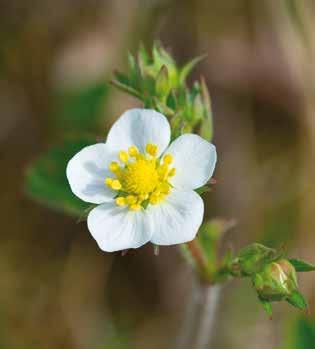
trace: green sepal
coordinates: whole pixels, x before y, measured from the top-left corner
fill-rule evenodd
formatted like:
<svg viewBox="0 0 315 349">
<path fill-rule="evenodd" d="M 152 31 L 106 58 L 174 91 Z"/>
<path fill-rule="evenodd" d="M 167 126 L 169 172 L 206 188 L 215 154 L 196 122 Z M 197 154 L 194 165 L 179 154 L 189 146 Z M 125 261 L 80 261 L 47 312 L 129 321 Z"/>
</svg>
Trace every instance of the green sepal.
<svg viewBox="0 0 315 349">
<path fill-rule="evenodd" d="M 281 256 L 275 249 L 269 248 L 265 246 L 258 243 L 254 243 L 248 246 L 247 246 L 240 251 L 236 260 L 235 265 L 239 267 L 241 273 L 245 276 L 249 276 L 254 274 L 260 271 L 269 263 L 277 259 Z"/>
<path fill-rule="evenodd" d="M 306 310 L 308 308 L 308 304 L 306 300 L 302 294 L 297 290 L 293 292 L 292 293 L 292 294 L 286 299 L 288 303 L 297 308 L 302 310 Z"/>
<path fill-rule="evenodd" d="M 204 118 L 201 124 L 200 131 L 200 136 L 209 141 L 211 141 L 213 137 L 213 128 L 212 111 L 210 95 L 204 78 L 202 76 L 201 81 L 201 91 L 203 104 L 205 113 Z"/>
<path fill-rule="evenodd" d="M 155 85 L 155 90 L 158 97 L 166 100 L 170 90 L 169 78 L 168 74 L 168 70 L 166 66 L 164 65 L 163 65 L 160 70 L 156 78 Z"/>
<path fill-rule="evenodd" d="M 211 191 L 211 189 L 209 185 L 205 185 L 203 186 L 198 188 L 193 191 L 197 192 L 200 196 L 201 195 L 207 192 Z"/>
<path fill-rule="evenodd" d="M 289 259 L 289 261 L 294 267 L 297 272 L 305 272 L 314 271 L 315 269 L 315 265 L 298 259 Z"/>
<path fill-rule="evenodd" d="M 116 87 L 120 90 L 124 92 L 137 98 L 142 99 L 141 94 L 136 90 L 132 87 L 122 83 L 120 81 L 116 80 L 110 80 L 111 84 Z"/>
<path fill-rule="evenodd" d="M 191 60 L 185 64 L 183 68 L 181 70 L 179 76 L 179 83 L 183 85 L 185 83 L 188 76 L 197 64 L 204 59 L 207 55 L 203 55 L 196 57 Z"/>
<path fill-rule="evenodd" d="M 263 299 L 260 297 L 258 297 L 259 300 L 265 311 L 268 315 L 270 318 L 272 315 L 272 307 L 271 302 L 268 301 Z"/>
</svg>

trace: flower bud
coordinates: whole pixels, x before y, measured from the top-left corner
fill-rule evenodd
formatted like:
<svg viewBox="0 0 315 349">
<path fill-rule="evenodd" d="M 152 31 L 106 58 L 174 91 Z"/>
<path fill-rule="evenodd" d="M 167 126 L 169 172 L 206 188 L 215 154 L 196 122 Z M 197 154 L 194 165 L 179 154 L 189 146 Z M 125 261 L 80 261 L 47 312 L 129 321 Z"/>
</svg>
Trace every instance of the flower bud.
<svg viewBox="0 0 315 349">
<path fill-rule="evenodd" d="M 248 246 L 242 249 L 239 254 L 234 264 L 234 269 L 238 272 L 243 276 L 250 276 L 255 274 L 261 271 L 265 266 L 267 264 L 271 262 L 277 258 L 277 252 L 273 249 L 267 247 L 257 243 Z"/>
<path fill-rule="evenodd" d="M 297 290 L 297 280 L 295 268 L 293 266 L 288 260 L 284 259 L 280 259 L 280 260 L 272 262 L 266 265 L 261 272 L 259 272 L 252 277 L 253 284 L 260 298 L 272 302 L 290 298 Z"/>
<path fill-rule="evenodd" d="M 156 88 L 156 92 L 159 97 L 163 97 L 166 99 L 170 91 L 170 87 L 171 87 L 169 83 L 168 70 L 166 66 L 164 64 L 157 75 L 155 85 Z"/>
</svg>

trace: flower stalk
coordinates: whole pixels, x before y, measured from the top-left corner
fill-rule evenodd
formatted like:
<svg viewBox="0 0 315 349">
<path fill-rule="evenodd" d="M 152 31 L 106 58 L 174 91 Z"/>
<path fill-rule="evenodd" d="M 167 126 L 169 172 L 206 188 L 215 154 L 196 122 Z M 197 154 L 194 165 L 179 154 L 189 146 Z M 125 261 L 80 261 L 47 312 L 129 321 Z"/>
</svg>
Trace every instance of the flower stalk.
<svg viewBox="0 0 315 349">
<path fill-rule="evenodd" d="M 307 303 L 298 289 L 296 272 L 303 272 L 315 270 L 315 266 L 306 262 L 287 258 L 282 251 L 278 251 L 259 244 L 252 244 L 242 249 L 235 257 L 230 249 L 220 259 L 218 255 L 218 244 L 224 232 L 234 226 L 234 222 L 214 219 L 204 223 L 200 228 L 197 238 L 185 244 L 179 245 L 182 253 L 188 263 L 192 265 L 196 273 L 181 333 L 178 339 L 178 348 L 183 349 L 187 348 L 206 349 L 211 341 L 212 329 L 220 294 L 220 284 L 232 278 L 250 278 L 259 300 L 267 313 L 271 316 L 272 312 L 271 302 L 284 300 L 300 309 L 307 309 Z M 159 44 L 155 44 L 151 55 L 141 46 L 136 56 L 129 55 L 129 70 L 126 74 L 117 72 L 112 82 L 114 86 L 142 101 L 145 107 L 152 108 L 164 114 L 170 120 L 172 140 L 188 132 L 194 132 L 211 142 L 213 135 L 213 126 L 210 96 L 204 78 L 193 83 L 192 87 L 188 88 L 186 81 L 188 75 L 201 58 L 197 57 L 189 62 L 182 68 L 178 67 L 172 56 Z M 195 190 L 200 195 L 209 190 L 210 181 L 201 187 Z"/>
</svg>

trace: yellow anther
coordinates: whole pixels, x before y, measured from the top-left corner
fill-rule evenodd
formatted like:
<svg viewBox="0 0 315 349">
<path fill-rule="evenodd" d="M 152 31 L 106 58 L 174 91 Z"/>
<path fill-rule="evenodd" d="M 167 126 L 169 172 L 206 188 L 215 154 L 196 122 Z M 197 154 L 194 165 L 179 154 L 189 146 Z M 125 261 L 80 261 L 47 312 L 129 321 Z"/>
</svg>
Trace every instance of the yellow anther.
<svg viewBox="0 0 315 349">
<path fill-rule="evenodd" d="M 128 150 L 129 155 L 132 157 L 136 157 L 139 153 L 138 148 L 135 146 L 130 146 Z"/>
<path fill-rule="evenodd" d="M 111 188 L 115 190 L 120 190 L 122 187 L 121 182 L 120 184 L 119 180 L 115 179 L 116 180 L 113 180 L 111 184 Z"/>
<path fill-rule="evenodd" d="M 146 145 L 146 151 L 149 155 L 153 156 L 156 156 L 157 154 L 158 149 L 157 145 L 150 143 Z"/>
<path fill-rule="evenodd" d="M 176 173 L 176 168 L 173 168 L 169 171 L 168 175 L 169 177 L 173 177 Z"/>
<path fill-rule="evenodd" d="M 119 164 L 117 162 L 113 161 L 114 162 L 111 162 L 109 166 L 109 170 L 114 173 L 117 172 L 118 168 L 119 170 Z"/>
<path fill-rule="evenodd" d="M 126 201 L 127 200 L 123 197 L 117 197 L 115 201 L 118 206 L 123 206 L 127 204 Z"/>
<path fill-rule="evenodd" d="M 138 197 L 139 201 L 141 202 L 147 200 L 149 196 L 149 194 L 140 194 Z"/>
<path fill-rule="evenodd" d="M 173 156 L 170 154 L 165 154 L 162 159 L 157 157 L 158 151 L 158 146 L 152 143 L 147 143 L 144 153 L 140 153 L 138 149 L 135 145 L 131 145 L 127 150 L 121 150 L 118 154 L 119 161 L 112 161 L 109 165 L 109 169 L 114 175 L 105 179 L 105 184 L 119 193 L 124 193 L 124 195 L 115 197 L 115 202 L 117 206 L 127 206 L 130 211 L 137 211 L 147 206 L 143 203 L 149 202 L 149 204 L 155 205 L 161 202 L 170 192 L 172 187 L 169 183 L 169 178 L 175 175 L 175 168 L 171 168 L 170 165 L 173 161 Z"/>
<path fill-rule="evenodd" d="M 150 204 L 154 205 L 158 203 L 159 199 L 157 195 L 153 194 L 152 194 L 149 200 Z"/>
<path fill-rule="evenodd" d="M 158 169 L 158 172 L 161 179 L 162 180 L 164 181 L 167 177 L 168 173 L 168 165 L 166 164 L 161 165 Z"/>
<path fill-rule="evenodd" d="M 136 204 L 137 200 L 137 199 L 136 197 L 132 195 L 128 195 L 126 198 L 126 202 L 129 206 L 130 205 Z"/>
<path fill-rule="evenodd" d="M 170 185 L 168 183 L 164 182 L 159 186 L 161 187 L 159 187 L 161 192 L 165 194 L 168 194 L 170 190 Z"/>
<path fill-rule="evenodd" d="M 112 178 L 108 177 L 105 179 L 105 184 L 110 187 L 111 187 L 113 180 Z"/>
<path fill-rule="evenodd" d="M 169 154 L 166 154 L 163 159 L 164 163 L 168 165 L 172 163 L 173 159 L 173 156 Z"/>
<path fill-rule="evenodd" d="M 119 157 L 120 161 L 124 162 L 122 163 L 126 163 L 128 162 L 129 156 L 127 152 L 125 151 L 120 151 L 119 153 Z"/>
<path fill-rule="evenodd" d="M 137 203 L 135 204 L 133 204 L 129 206 L 130 209 L 134 211 L 137 211 L 141 209 L 141 205 Z"/>
</svg>

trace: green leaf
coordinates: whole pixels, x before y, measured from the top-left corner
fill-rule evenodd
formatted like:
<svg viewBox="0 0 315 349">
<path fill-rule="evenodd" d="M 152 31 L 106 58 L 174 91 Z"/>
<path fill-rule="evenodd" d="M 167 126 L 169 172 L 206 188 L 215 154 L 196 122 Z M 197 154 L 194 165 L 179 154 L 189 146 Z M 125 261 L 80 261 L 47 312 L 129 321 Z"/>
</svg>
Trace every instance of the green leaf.
<svg viewBox="0 0 315 349">
<path fill-rule="evenodd" d="M 66 177 L 66 166 L 71 157 L 86 146 L 95 143 L 95 140 L 85 137 L 75 139 L 67 140 L 62 144 L 52 147 L 31 164 L 26 173 L 26 191 L 32 198 L 50 208 L 52 208 L 70 215 L 80 217 L 85 214 L 85 210 L 89 208 L 90 204 L 83 202 L 74 195 L 71 190 Z"/>
<path fill-rule="evenodd" d="M 84 86 L 70 88 L 57 92 L 55 99 L 56 106 L 52 118 L 54 128 L 58 135 L 65 134 L 70 132 L 72 133 L 92 132 L 98 129 L 100 123 L 103 115 L 104 109 L 107 99 L 109 90 L 108 85 L 102 81 Z"/>
<path fill-rule="evenodd" d="M 305 272 L 314 271 L 315 269 L 315 265 L 301 260 L 295 259 L 289 259 L 289 261 L 294 267 L 297 272 Z"/>
<path fill-rule="evenodd" d="M 288 303 L 289 303 L 293 306 L 298 308 L 302 310 L 304 310 L 308 308 L 308 306 L 307 302 L 304 297 L 299 291 L 295 291 L 286 299 Z"/>
</svg>

